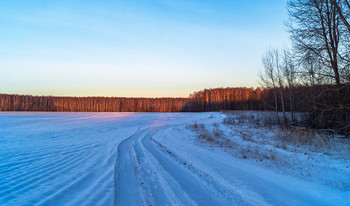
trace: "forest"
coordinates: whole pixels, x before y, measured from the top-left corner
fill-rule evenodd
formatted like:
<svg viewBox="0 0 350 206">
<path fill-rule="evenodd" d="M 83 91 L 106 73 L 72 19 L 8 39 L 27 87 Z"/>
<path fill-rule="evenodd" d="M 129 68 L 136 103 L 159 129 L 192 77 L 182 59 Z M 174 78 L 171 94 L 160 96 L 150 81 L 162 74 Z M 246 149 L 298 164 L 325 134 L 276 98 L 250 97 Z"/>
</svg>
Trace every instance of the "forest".
<svg viewBox="0 0 350 206">
<path fill-rule="evenodd" d="M 227 110 L 260 110 L 264 109 L 261 101 L 260 101 L 263 90 L 259 88 L 255 89 L 251 88 L 219 88 L 217 89 L 208 89 L 194 93 L 187 98 L 135 98 L 113 97 L 65 97 L 43 96 L 17 95 L 0 94 L 0 111 L 45 111 L 68 112 L 201 112 Z"/>
<path fill-rule="evenodd" d="M 303 123 L 304 125 L 316 128 L 336 130 L 346 134 L 350 134 L 350 18 L 350 2 L 347 0 L 288 0 L 287 7 L 289 19 L 285 24 L 289 33 L 291 42 L 291 47 L 282 49 L 276 48 L 269 48 L 262 57 L 262 61 L 264 68 L 260 75 L 260 81 L 262 85 L 273 90 L 270 94 L 270 104 L 275 112 L 283 111 L 283 117 L 279 122 L 288 124 L 285 115 L 285 111 L 291 111 L 292 115 L 292 122 L 298 121 L 293 118 L 293 111 L 304 112 L 307 116 Z"/>
</svg>

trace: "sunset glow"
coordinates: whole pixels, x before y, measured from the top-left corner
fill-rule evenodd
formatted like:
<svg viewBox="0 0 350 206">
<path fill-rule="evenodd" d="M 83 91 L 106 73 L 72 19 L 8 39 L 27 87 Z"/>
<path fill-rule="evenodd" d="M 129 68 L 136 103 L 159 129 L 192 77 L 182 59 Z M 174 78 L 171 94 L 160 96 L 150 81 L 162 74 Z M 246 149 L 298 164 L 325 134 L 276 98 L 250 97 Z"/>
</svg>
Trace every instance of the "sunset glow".
<svg viewBox="0 0 350 206">
<path fill-rule="evenodd" d="M 258 87 L 257 75 L 261 69 L 261 57 L 265 49 L 271 45 L 278 46 L 288 45 L 288 36 L 282 23 L 286 20 L 286 2 L 278 0 L 253 2 L 237 1 L 173 1 L 105 1 L 101 2 L 89 1 L 66 1 L 52 2 L 4 1 L 0 2 L 0 72 L 0 93 L 67 96 L 92 96 L 157 97 L 165 96 L 176 97 L 185 97 L 193 92 L 206 88 L 248 86 Z"/>
</svg>

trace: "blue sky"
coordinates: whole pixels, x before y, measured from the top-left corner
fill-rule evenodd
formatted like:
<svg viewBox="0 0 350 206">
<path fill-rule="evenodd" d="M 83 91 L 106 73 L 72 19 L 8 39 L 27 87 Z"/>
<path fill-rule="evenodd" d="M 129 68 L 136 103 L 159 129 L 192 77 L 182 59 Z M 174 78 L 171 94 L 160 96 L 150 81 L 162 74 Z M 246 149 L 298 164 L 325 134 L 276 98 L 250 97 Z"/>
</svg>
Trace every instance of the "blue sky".
<svg viewBox="0 0 350 206">
<path fill-rule="evenodd" d="M 210 1 L 206 0 L 158 0 L 138 1 L 128 0 L 94 1 L 90 0 L 82 1 L 67 0 L 53 1 L 28 1 L 13 0 L 0 2 L 0 93 L 72 96 L 117 96 L 136 97 L 187 96 L 191 93 L 206 88 L 246 86 L 257 87 L 257 75 L 262 68 L 261 57 L 270 46 L 283 47 L 289 44 L 288 36 L 283 23 L 287 20 L 286 7 L 286 0 L 214 0 Z"/>
</svg>

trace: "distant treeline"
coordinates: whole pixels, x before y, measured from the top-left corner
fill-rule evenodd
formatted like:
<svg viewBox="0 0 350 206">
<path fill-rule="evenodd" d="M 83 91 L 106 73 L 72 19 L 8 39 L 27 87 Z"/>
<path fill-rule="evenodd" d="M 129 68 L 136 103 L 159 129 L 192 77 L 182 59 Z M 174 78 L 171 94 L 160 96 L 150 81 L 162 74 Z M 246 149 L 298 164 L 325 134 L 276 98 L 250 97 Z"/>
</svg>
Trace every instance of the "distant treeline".
<svg viewBox="0 0 350 206">
<path fill-rule="evenodd" d="M 302 125 L 317 128 L 326 128 L 334 129 L 345 134 L 350 134 L 350 84 L 335 85 L 331 84 L 326 84 L 322 85 L 296 85 L 292 87 L 284 86 L 280 87 L 260 88 L 225 88 L 207 89 L 194 93 L 187 98 L 135 98 L 113 97 L 66 97 L 44 96 L 18 95 L 0 94 L 0 111 L 43 111 L 66 112 L 205 112 L 227 110 L 256 110 L 275 111 L 278 118 L 278 113 L 282 111 L 284 119 L 278 119 L 279 123 L 290 124 L 301 124 L 300 120 L 294 117 L 294 112 L 303 112 L 307 119 L 304 119 Z M 290 112 L 291 116 L 291 122 L 286 121 L 286 112 Z"/>
<path fill-rule="evenodd" d="M 261 97 L 264 91 L 263 89 L 246 88 L 228 88 L 208 89 L 194 93 L 187 98 L 135 98 L 113 97 L 67 97 L 45 96 L 18 95 L 0 94 L 0 111 L 46 111 L 69 112 L 201 112 L 227 110 L 260 110 L 265 109 Z"/>
<path fill-rule="evenodd" d="M 45 111 L 68 112 L 206 112 L 228 110 L 260 110 L 284 112 L 311 112 L 317 114 L 324 114 L 332 109 L 339 110 L 336 104 L 341 100 L 342 106 L 342 112 L 348 114 L 350 109 L 350 84 L 345 84 L 340 88 L 334 85 L 302 86 L 303 85 L 296 86 L 291 89 L 288 87 L 264 88 L 248 88 L 244 87 L 207 89 L 193 93 L 187 98 L 137 98 L 115 97 L 69 97 L 47 96 L 0 94 L 0 111 Z"/>
</svg>

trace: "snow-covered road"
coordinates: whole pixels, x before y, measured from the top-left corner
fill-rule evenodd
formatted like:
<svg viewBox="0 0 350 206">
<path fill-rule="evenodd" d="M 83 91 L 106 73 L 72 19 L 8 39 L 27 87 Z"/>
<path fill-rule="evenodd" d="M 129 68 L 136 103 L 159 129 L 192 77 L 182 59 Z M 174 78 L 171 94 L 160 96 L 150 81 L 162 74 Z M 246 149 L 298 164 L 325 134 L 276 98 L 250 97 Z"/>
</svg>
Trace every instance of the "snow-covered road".
<svg viewBox="0 0 350 206">
<path fill-rule="evenodd" d="M 329 205 L 350 204 L 346 202 L 348 192 L 340 192 L 327 187 L 285 175 L 278 174 L 273 171 L 234 157 L 224 152 L 202 147 L 194 141 L 196 135 L 187 126 L 196 122 L 209 123 L 221 123 L 224 117 L 219 113 L 68 113 L 20 113 L 2 112 L 0 116 L 0 205 L 196 205 Z"/>
</svg>

